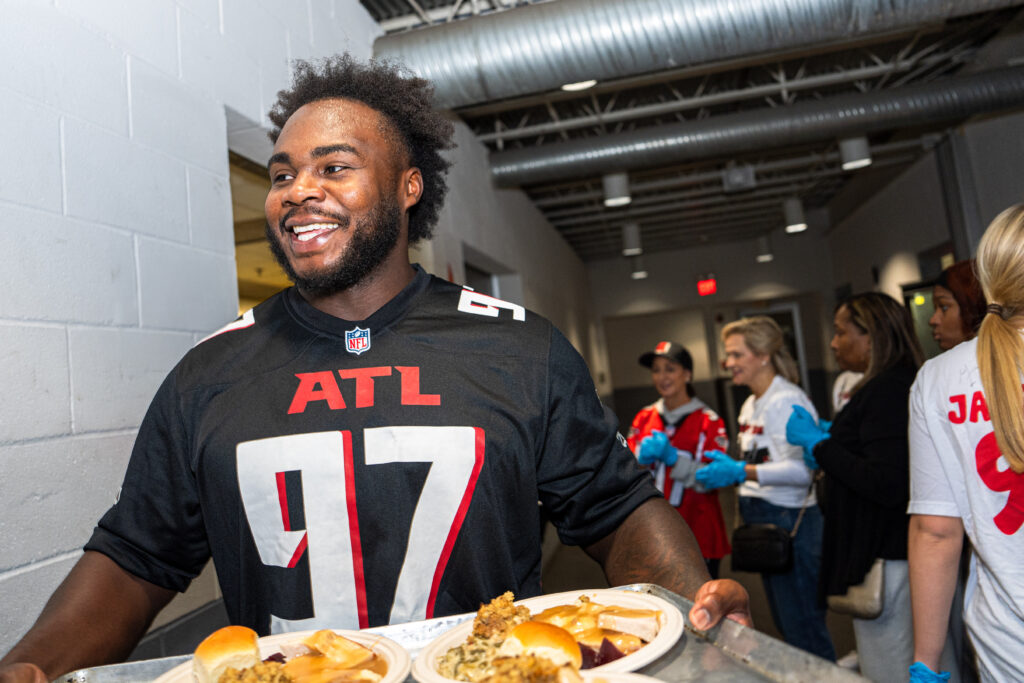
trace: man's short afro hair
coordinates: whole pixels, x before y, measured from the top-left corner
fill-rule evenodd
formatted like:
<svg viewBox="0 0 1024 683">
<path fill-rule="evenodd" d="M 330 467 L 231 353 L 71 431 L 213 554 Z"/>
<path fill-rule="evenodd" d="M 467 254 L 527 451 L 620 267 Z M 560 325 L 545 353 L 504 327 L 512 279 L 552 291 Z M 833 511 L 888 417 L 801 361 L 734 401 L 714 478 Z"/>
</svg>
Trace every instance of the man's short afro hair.
<svg viewBox="0 0 1024 683">
<path fill-rule="evenodd" d="M 431 237 L 447 192 L 446 173 L 451 164 L 442 156 L 441 151 L 453 149 L 453 124 L 432 106 L 433 88 L 429 81 L 415 76 L 404 67 L 386 61 L 372 60 L 362 64 L 346 53 L 314 62 L 302 60 L 295 61 L 292 89 L 278 91 L 277 101 L 268 115 L 274 127 L 270 134 L 271 141 L 276 142 L 286 121 L 301 107 L 317 100 L 340 98 L 358 101 L 381 113 L 399 135 L 409 155 L 409 164 L 421 171 L 424 186 L 421 199 L 409 211 L 409 244 Z"/>
</svg>

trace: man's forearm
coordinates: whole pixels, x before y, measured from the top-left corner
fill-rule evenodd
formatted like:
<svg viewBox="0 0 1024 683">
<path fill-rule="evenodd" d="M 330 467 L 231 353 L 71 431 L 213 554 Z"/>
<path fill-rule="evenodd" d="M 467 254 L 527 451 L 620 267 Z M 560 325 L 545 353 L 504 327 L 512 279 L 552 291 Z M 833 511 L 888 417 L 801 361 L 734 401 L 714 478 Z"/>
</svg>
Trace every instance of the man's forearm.
<svg viewBox="0 0 1024 683">
<path fill-rule="evenodd" d="M 28 662 L 41 667 L 50 681 L 74 669 L 121 661 L 130 653 L 159 611 L 174 596 L 174 591 L 156 586 L 125 571 L 106 556 L 96 552 L 86 552 L 47 603 L 35 624 L 22 640 L 0 661 L 0 665 Z"/>
<path fill-rule="evenodd" d="M 939 671 L 939 661 L 946 638 L 950 611 L 957 580 L 963 533 L 960 519 L 912 515 L 909 528 L 908 553 L 909 573 L 914 634 L 914 658 L 935 671 Z"/>
<path fill-rule="evenodd" d="M 610 535 L 585 549 L 595 559 L 600 562 L 611 585 L 623 585 L 633 583 L 654 583 L 693 600 L 699 587 L 710 579 L 696 540 L 682 517 L 661 498 L 652 498 L 642 504 Z"/>
</svg>

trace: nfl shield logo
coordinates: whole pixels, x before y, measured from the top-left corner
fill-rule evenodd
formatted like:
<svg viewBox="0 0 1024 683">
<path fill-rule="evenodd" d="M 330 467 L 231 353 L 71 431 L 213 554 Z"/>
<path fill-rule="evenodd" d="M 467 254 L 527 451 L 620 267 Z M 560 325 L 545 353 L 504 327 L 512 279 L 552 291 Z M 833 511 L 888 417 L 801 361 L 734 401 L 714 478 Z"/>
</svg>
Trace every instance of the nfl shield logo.
<svg viewBox="0 0 1024 683">
<path fill-rule="evenodd" d="M 357 327 L 352 330 L 345 331 L 346 351 L 359 355 L 369 350 L 371 345 L 370 336 L 370 330 Z"/>
</svg>

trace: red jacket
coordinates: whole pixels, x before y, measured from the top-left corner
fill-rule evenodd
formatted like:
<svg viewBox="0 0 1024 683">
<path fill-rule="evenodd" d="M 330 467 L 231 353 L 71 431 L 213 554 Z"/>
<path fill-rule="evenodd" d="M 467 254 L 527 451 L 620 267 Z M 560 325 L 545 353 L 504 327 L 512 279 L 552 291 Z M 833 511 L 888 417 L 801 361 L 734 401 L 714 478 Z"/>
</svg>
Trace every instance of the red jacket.
<svg viewBox="0 0 1024 683">
<path fill-rule="evenodd" d="M 665 466 L 663 472 L 659 472 L 660 463 L 650 468 L 666 499 L 673 503 L 694 534 L 705 559 L 720 559 L 731 552 L 717 491 L 701 493 L 691 489 L 683 489 L 681 483 L 671 479 L 671 467 Z M 633 420 L 628 437 L 629 446 L 636 454 L 641 440 L 655 430 L 664 431 L 669 437 L 670 443 L 673 447 L 693 453 L 704 461 L 710 460 L 702 455 L 705 450 L 726 450 L 729 445 L 723 420 L 710 408 L 695 411 L 685 416 L 675 429 L 666 429 L 662 418 L 653 404 L 641 410 Z"/>
</svg>

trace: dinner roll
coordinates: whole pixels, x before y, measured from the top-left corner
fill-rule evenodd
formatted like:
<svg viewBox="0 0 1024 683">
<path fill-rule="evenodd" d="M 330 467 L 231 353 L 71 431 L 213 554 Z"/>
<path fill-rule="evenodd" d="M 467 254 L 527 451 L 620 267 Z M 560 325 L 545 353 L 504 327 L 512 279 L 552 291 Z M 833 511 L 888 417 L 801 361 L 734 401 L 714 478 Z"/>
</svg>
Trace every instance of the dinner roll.
<svg viewBox="0 0 1024 683">
<path fill-rule="evenodd" d="M 251 629 L 241 626 L 227 626 L 216 631 L 201 642 L 194 652 L 192 667 L 195 680 L 199 683 L 216 683 L 227 668 L 244 669 L 258 664 L 261 660 L 258 644 L 258 634 Z"/>
</svg>

